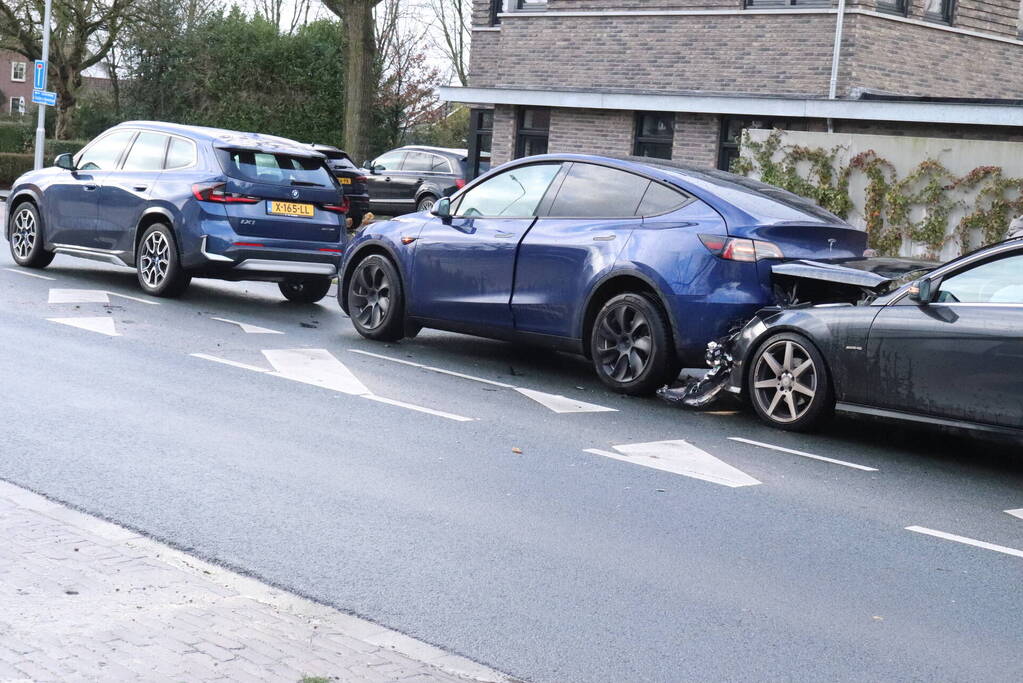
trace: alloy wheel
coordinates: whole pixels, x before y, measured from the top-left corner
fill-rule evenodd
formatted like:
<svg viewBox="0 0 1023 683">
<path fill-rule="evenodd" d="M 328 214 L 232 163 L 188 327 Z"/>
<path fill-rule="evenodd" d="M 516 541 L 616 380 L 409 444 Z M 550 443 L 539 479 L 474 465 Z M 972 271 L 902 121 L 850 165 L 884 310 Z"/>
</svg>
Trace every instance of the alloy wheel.
<svg viewBox="0 0 1023 683">
<path fill-rule="evenodd" d="M 351 286 L 351 300 L 354 307 L 354 318 L 365 328 L 371 330 L 378 328 L 384 321 L 391 305 L 391 284 L 385 270 L 376 263 L 366 263 L 360 267 Z"/>
<path fill-rule="evenodd" d="M 17 258 L 23 260 L 28 258 L 34 248 L 38 234 L 35 216 L 31 210 L 25 208 L 18 212 L 14 219 L 12 234 L 12 248 Z"/>
<path fill-rule="evenodd" d="M 818 370 L 807 349 L 794 340 L 782 339 L 766 347 L 760 354 L 755 367 L 753 388 L 755 399 L 762 410 L 771 420 L 782 423 L 794 422 L 804 416 L 810 408 L 816 395 L 818 384 Z"/>
<path fill-rule="evenodd" d="M 166 237 L 162 232 L 154 231 L 145 239 L 140 255 L 139 265 L 142 278 L 146 285 L 151 288 L 157 288 L 163 282 L 167 275 L 170 263 L 170 245 Z"/>
<path fill-rule="evenodd" d="M 420 212 L 432 210 L 436 202 L 433 198 L 428 197 L 423 199 L 419 202 L 418 208 Z"/>
<path fill-rule="evenodd" d="M 619 382 L 631 382 L 642 375 L 650 361 L 654 343 L 649 323 L 643 312 L 630 304 L 621 304 L 612 310 L 599 321 L 597 329 L 598 344 L 597 351 L 602 370 L 609 377 Z"/>
</svg>

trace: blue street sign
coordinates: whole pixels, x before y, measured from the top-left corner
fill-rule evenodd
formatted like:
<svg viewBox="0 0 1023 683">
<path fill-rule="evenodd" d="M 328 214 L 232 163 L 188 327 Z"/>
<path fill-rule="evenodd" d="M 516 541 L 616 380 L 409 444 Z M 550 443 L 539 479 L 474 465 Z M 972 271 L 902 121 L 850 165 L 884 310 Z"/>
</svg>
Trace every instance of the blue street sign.
<svg viewBox="0 0 1023 683">
<path fill-rule="evenodd" d="M 33 90 L 32 97 L 32 102 L 36 104 L 50 106 L 56 106 L 57 96 L 55 92 L 40 90 Z"/>
<path fill-rule="evenodd" d="M 42 60 L 36 60 L 34 63 L 34 90 L 45 90 L 47 81 L 47 63 Z"/>
</svg>

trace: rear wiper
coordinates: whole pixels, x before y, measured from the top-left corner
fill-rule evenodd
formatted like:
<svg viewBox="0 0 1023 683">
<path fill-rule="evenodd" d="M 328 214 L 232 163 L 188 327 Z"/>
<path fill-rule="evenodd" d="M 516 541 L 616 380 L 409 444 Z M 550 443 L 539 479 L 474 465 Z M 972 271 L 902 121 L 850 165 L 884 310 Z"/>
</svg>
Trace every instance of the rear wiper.
<svg viewBox="0 0 1023 683">
<path fill-rule="evenodd" d="M 290 181 L 292 186 L 320 187 L 323 187 L 324 185 L 318 183 L 306 181 L 294 180 L 294 179 Z"/>
</svg>

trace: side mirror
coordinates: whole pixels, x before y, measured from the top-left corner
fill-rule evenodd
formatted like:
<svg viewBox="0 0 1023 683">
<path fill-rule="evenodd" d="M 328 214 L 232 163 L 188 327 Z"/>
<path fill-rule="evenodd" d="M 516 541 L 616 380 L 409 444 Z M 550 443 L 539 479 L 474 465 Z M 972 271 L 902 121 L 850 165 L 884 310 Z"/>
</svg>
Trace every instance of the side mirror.
<svg viewBox="0 0 1023 683">
<path fill-rule="evenodd" d="M 927 304 L 931 302 L 933 293 L 931 280 L 927 279 L 922 279 L 913 283 L 909 289 L 909 299 L 921 304 Z"/>
<path fill-rule="evenodd" d="M 54 162 L 55 166 L 62 169 L 72 171 L 76 170 L 73 155 L 69 153 L 65 153 L 57 156 Z"/>
<path fill-rule="evenodd" d="M 431 211 L 431 214 L 441 219 L 444 224 L 451 224 L 451 202 L 449 197 L 441 197 L 434 205 Z"/>
<path fill-rule="evenodd" d="M 364 162 L 363 167 L 369 170 L 370 174 L 375 175 L 378 173 L 378 168 L 374 165 L 368 160 Z"/>
</svg>

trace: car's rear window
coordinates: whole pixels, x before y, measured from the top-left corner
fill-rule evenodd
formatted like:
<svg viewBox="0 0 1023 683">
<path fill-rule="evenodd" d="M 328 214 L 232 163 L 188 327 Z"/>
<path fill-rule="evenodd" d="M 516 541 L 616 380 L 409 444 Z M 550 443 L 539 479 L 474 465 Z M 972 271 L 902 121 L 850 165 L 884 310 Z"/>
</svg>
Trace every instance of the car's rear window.
<svg viewBox="0 0 1023 683">
<path fill-rule="evenodd" d="M 294 156 L 286 154 L 243 150 L 219 150 L 221 161 L 228 176 L 241 180 L 266 184 L 317 186 L 330 187 L 334 185 L 333 177 L 324 164 L 323 159 Z"/>
</svg>

